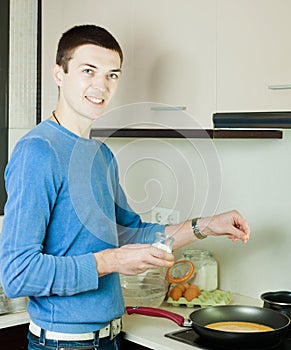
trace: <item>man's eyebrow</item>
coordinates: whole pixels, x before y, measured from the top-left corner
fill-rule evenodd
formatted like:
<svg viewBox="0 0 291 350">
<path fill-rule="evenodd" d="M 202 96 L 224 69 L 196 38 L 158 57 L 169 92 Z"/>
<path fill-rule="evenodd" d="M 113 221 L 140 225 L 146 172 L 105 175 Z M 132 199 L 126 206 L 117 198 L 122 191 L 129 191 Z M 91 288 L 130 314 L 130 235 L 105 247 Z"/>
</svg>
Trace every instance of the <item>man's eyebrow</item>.
<svg viewBox="0 0 291 350">
<path fill-rule="evenodd" d="M 88 66 L 92 68 L 97 69 L 97 67 L 91 64 L 87 63 L 83 63 L 79 66 Z"/>
<path fill-rule="evenodd" d="M 83 66 L 87 66 L 94 69 L 97 69 L 98 67 L 94 65 L 88 63 L 84 63 L 80 65 Z M 111 69 L 110 72 L 121 72 L 121 69 L 119 68 L 115 69 Z"/>
</svg>

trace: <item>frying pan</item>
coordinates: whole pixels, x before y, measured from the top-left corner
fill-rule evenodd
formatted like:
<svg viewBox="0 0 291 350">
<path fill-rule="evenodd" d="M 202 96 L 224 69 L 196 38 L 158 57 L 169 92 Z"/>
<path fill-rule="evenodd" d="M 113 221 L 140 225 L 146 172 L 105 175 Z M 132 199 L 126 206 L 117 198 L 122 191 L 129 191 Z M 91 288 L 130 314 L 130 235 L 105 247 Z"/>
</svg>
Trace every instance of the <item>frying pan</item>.
<svg viewBox="0 0 291 350">
<path fill-rule="evenodd" d="M 161 309 L 146 307 L 126 307 L 127 314 L 138 314 L 142 315 L 166 318 L 171 320 L 180 326 L 192 327 L 197 334 L 202 338 L 214 344 L 230 348 L 249 348 L 253 347 L 260 348 L 278 345 L 286 336 L 290 321 L 289 317 L 277 311 L 260 307 L 233 305 L 226 305 L 222 306 L 215 306 L 202 308 L 190 313 L 189 320 L 185 320 L 183 316 L 172 312 Z M 204 327 L 212 322 L 236 321 L 257 323 L 271 327 L 273 331 L 255 332 L 248 333 L 228 332 L 211 329 Z"/>
</svg>

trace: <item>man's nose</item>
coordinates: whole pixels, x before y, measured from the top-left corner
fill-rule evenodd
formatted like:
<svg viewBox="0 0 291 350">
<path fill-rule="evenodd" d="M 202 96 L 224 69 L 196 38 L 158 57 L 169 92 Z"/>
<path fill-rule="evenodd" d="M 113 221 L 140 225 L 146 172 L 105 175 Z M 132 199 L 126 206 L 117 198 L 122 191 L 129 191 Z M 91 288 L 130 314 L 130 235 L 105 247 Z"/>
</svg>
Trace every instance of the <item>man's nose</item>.
<svg viewBox="0 0 291 350">
<path fill-rule="evenodd" d="M 99 90 L 103 92 L 104 91 L 105 91 L 107 86 L 106 77 L 104 77 L 100 75 L 101 76 L 97 75 L 93 78 L 92 87 Z"/>
</svg>

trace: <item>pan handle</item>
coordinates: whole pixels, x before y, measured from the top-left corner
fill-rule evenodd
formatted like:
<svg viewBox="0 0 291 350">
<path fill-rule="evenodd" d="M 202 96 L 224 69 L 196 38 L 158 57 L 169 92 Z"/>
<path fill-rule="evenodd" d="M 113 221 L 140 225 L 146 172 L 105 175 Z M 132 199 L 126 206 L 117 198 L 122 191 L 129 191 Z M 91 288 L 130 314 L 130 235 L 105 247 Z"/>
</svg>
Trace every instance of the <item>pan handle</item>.
<svg viewBox="0 0 291 350">
<path fill-rule="evenodd" d="M 178 325 L 184 327 L 185 323 L 184 317 L 178 314 L 168 311 L 161 309 L 149 307 L 132 307 L 126 306 L 126 310 L 129 315 L 133 314 L 137 314 L 149 316 L 166 318 L 171 320 L 175 322 Z"/>
</svg>

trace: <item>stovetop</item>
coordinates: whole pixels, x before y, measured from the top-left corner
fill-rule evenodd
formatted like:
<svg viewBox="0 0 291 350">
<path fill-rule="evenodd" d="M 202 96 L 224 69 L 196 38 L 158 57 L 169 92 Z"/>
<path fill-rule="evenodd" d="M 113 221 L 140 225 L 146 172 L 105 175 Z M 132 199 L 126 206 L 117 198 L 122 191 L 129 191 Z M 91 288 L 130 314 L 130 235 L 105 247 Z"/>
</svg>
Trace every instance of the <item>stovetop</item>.
<svg viewBox="0 0 291 350">
<path fill-rule="evenodd" d="M 199 349 L 204 350 L 223 350 L 230 349 L 222 346 L 213 345 L 203 339 L 192 329 L 185 329 L 187 330 L 182 330 L 165 334 L 165 336 L 183 343 L 194 346 Z M 272 347 L 264 348 L 264 350 L 291 350 L 291 338 L 287 337 L 282 343 Z M 258 350 L 257 344 L 254 344 L 255 348 L 251 349 L 248 348 L 248 350 Z M 230 350 L 236 350 L 234 347 Z M 242 350 L 244 349 L 239 349 Z"/>
</svg>

